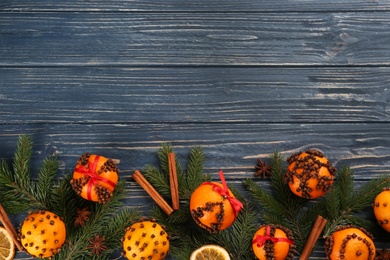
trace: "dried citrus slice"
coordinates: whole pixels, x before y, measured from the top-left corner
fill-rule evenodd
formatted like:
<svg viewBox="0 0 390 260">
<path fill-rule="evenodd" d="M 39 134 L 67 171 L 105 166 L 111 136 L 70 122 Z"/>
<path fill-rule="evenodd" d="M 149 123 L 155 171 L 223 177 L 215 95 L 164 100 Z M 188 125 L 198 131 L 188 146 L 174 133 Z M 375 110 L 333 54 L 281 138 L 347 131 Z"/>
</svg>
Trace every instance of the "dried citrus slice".
<svg viewBox="0 0 390 260">
<path fill-rule="evenodd" d="M 0 227 L 0 260 L 10 260 L 14 258 L 15 251 L 15 247 L 12 239 L 9 233 L 2 227 Z"/>
<path fill-rule="evenodd" d="M 205 245 L 195 250 L 191 255 L 190 260 L 230 260 L 230 257 L 227 251 L 223 248 L 217 245 Z"/>
</svg>

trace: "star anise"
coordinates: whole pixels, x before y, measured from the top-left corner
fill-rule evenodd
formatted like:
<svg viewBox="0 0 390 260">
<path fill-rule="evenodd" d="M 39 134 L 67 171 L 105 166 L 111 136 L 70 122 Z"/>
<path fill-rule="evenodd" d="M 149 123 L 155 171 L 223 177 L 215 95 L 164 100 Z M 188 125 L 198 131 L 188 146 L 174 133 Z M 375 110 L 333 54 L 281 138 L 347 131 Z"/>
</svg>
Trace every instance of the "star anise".
<svg viewBox="0 0 390 260">
<path fill-rule="evenodd" d="M 259 159 L 257 159 L 258 166 L 255 166 L 256 171 L 255 176 L 261 176 L 261 178 L 268 177 L 266 176 L 271 176 L 271 166 L 266 163 L 268 162 L 264 162 Z"/>
<path fill-rule="evenodd" d="M 103 236 L 101 237 L 97 234 L 96 233 L 94 238 L 92 238 L 88 239 L 89 243 L 89 244 L 87 247 L 87 249 L 91 249 L 91 255 L 99 255 L 104 251 L 108 249 L 108 248 L 105 244 L 105 237 Z"/>
<path fill-rule="evenodd" d="M 388 248 L 384 248 L 381 250 L 377 250 L 375 260 L 389 260 L 390 258 L 390 250 L 386 249 Z"/>
<path fill-rule="evenodd" d="M 85 208 L 81 209 L 76 209 L 76 213 L 77 215 L 75 219 L 74 224 L 76 226 L 84 226 L 87 221 L 89 220 L 89 215 L 92 213 L 87 209 L 89 208 Z"/>
</svg>

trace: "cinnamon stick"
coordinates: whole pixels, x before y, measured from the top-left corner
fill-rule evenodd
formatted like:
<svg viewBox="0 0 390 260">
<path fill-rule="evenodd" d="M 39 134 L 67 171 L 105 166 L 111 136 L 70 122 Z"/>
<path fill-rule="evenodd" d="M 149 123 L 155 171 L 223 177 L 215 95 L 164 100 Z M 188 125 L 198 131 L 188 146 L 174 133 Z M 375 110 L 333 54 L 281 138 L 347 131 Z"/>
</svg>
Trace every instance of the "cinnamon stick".
<svg viewBox="0 0 390 260">
<path fill-rule="evenodd" d="M 175 154 L 172 152 L 168 154 L 169 177 L 170 181 L 170 185 L 172 202 L 172 207 L 174 210 L 178 210 L 180 208 L 179 203 L 178 183 L 177 172 L 176 165 Z"/>
<path fill-rule="evenodd" d="M 327 220 L 321 216 L 319 215 L 318 215 L 307 240 L 304 248 L 301 255 L 300 256 L 299 260 L 307 260 L 309 257 L 317 241 L 327 222 Z"/>
<path fill-rule="evenodd" d="M 18 249 L 20 251 L 24 251 L 24 249 L 20 242 L 18 238 L 18 235 L 11 222 L 6 212 L 0 203 L 0 220 L 4 227 L 10 235 L 11 236 L 14 243 Z"/>
<path fill-rule="evenodd" d="M 173 210 L 170 206 L 154 188 L 145 178 L 141 173 L 140 171 L 136 170 L 132 176 L 135 181 L 144 189 L 159 206 L 167 215 L 170 215 L 173 211 Z"/>
</svg>

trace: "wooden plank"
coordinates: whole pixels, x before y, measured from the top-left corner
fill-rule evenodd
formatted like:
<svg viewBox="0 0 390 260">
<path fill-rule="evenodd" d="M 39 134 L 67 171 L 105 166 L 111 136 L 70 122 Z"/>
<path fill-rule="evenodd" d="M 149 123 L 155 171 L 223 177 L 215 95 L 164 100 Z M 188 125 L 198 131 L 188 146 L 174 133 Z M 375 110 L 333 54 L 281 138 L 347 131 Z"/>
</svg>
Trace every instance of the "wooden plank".
<svg viewBox="0 0 390 260">
<path fill-rule="evenodd" d="M 210 68 L 142 67 L 133 68 L 123 67 L 60 67 L 0 68 L 0 124 L 29 123 L 115 123 L 202 122 L 253 122 L 262 123 L 271 122 L 296 123 L 319 122 L 389 122 L 389 112 L 388 103 L 390 96 L 388 85 L 390 78 L 390 67 L 322 68 L 261 68 L 251 67 L 247 68 L 225 67 Z"/>
<path fill-rule="evenodd" d="M 0 155 L 8 160 L 12 158 L 18 134 L 31 134 L 34 143 L 33 152 L 32 168 L 37 171 L 43 158 L 49 155 L 56 155 L 60 162 L 60 168 L 59 175 L 69 174 L 72 170 L 79 155 L 85 152 L 92 152 L 120 159 L 121 177 L 129 181 L 126 189 L 128 196 L 125 201 L 126 205 L 145 212 L 155 203 L 129 178 L 135 169 L 144 169 L 146 164 L 158 166 L 156 151 L 162 142 L 171 142 L 175 149 L 178 159 L 185 168 L 186 160 L 190 148 L 197 145 L 203 147 L 206 155 L 205 172 L 212 173 L 214 179 L 218 180 L 217 170 L 223 169 L 226 175 L 228 183 L 243 191 L 242 182 L 243 178 L 253 178 L 255 162 L 257 158 L 265 159 L 276 150 L 286 157 L 294 152 L 311 148 L 321 149 L 336 167 L 349 166 L 353 169 L 357 185 L 384 173 L 389 173 L 390 136 L 388 134 L 389 123 L 350 124 L 224 124 L 219 124 L 67 124 L 0 125 Z M 324 259 L 324 253 L 319 246 L 311 259 Z M 266 188 L 270 185 L 266 180 L 259 180 L 258 184 Z M 17 253 L 17 259 L 30 259 L 25 254 Z M 14 223 L 19 223 L 23 216 L 13 218 Z"/>
<path fill-rule="evenodd" d="M 212 173 L 216 179 L 220 169 L 224 170 L 228 181 L 239 184 L 243 178 L 249 178 L 253 176 L 257 158 L 266 158 L 275 151 L 279 151 L 286 158 L 293 153 L 311 148 L 320 149 L 336 167 L 348 166 L 352 168 L 358 181 L 367 180 L 384 173 L 389 173 L 390 159 L 390 137 L 388 133 L 389 123 L 349 124 L 324 123 L 308 124 L 251 124 L 225 123 L 203 124 L 52 124 L 0 125 L 0 156 L 4 158 L 12 158 L 17 138 L 21 134 L 31 134 L 34 144 L 32 169 L 39 169 L 40 163 L 47 155 L 56 155 L 61 162 L 61 174 L 67 173 L 73 168 L 78 157 L 85 152 L 101 154 L 111 158 L 120 159 L 121 176 L 128 178 L 137 169 L 142 170 L 147 164 L 158 165 L 156 151 L 162 143 L 171 143 L 175 148 L 178 160 L 185 162 L 190 148 L 194 146 L 203 146 L 206 155 L 205 172 Z"/>
<path fill-rule="evenodd" d="M 209 1 L 205 0 L 193 1 L 172 0 L 168 1 L 160 0 L 130 0 L 99 1 L 95 0 L 89 2 L 74 0 L 64 2 L 52 0 L 35 0 L 33 5 L 27 0 L 11 1 L 13 0 L 3 0 L 0 4 L 0 9 L 6 11 L 24 11 L 85 11 L 98 12 L 103 11 L 132 12 L 142 12 L 146 11 L 163 12 L 255 12 L 274 12 L 295 11 L 299 12 L 326 11 L 384 11 L 390 9 L 388 1 L 384 0 L 369 1 L 361 0 L 352 1 L 346 0 L 342 0 L 338 1 L 334 0 L 325 1 L 307 0 L 285 1 L 281 0 L 271 1 L 253 1 L 249 0 L 237 1 L 230 0 L 224 1 Z"/>
<path fill-rule="evenodd" d="M 346 66 L 357 65 L 389 65 L 390 55 L 390 33 L 388 29 L 390 25 L 390 16 L 385 12 L 327 13 L 252 13 L 246 14 L 234 13 L 135 13 L 130 15 L 126 13 L 98 13 L 56 12 L 14 13 L 6 12 L 0 14 L 0 67 L 19 66 L 140 66 L 190 66 L 292 66 L 325 65 L 329 66 L 340 65 Z"/>
</svg>

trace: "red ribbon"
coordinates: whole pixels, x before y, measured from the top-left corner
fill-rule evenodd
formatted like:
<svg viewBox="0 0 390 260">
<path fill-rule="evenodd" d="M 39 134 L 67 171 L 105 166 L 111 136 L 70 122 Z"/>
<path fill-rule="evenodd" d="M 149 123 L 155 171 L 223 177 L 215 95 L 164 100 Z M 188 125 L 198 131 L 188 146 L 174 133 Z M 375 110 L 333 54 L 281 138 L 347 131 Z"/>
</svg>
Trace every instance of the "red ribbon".
<svg viewBox="0 0 390 260">
<path fill-rule="evenodd" d="M 88 159 L 88 168 L 84 167 L 85 166 L 80 165 L 76 167 L 75 171 L 84 175 L 90 177 L 87 184 L 88 184 L 87 191 L 87 197 L 90 201 L 91 200 L 91 196 L 92 188 L 98 184 L 98 180 L 108 184 L 114 188 L 116 185 L 114 182 L 108 179 L 102 177 L 96 173 L 96 169 L 100 156 L 96 155 L 94 160 L 92 164 Z"/>
<path fill-rule="evenodd" d="M 275 243 L 280 242 L 286 242 L 290 244 L 294 244 L 292 243 L 294 242 L 287 238 L 279 238 L 271 237 L 270 234 L 270 226 L 267 225 L 266 228 L 266 234 L 264 235 L 255 235 L 257 236 L 253 239 L 252 244 L 257 244 L 258 247 L 262 247 L 265 243 L 267 241 L 271 241 Z"/>
<path fill-rule="evenodd" d="M 222 170 L 219 173 L 223 188 L 211 182 L 206 182 L 202 184 L 206 184 L 211 185 L 213 186 L 213 190 L 220 194 L 223 198 L 228 200 L 232 206 L 235 212 L 236 216 L 243 208 L 243 204 L 237 199 L 231 196 L 230 196 L 228 188 Z"/>
</svg>

